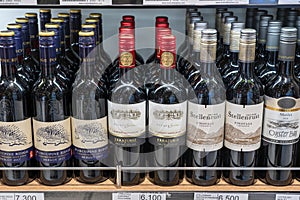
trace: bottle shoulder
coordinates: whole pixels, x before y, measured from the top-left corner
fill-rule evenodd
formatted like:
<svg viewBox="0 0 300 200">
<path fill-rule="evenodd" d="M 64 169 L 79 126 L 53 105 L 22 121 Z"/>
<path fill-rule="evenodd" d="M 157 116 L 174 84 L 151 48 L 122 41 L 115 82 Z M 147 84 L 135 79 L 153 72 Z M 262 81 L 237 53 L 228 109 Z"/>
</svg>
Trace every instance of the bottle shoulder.
<svg viewBox="0 0 300 200">
<path fill-rule="evenodd" d="M 27 93 L 28 91 L 26 87 L 25 87 L 21 81 L 16 78 L 10 79 L 5 78 L 1 78 L 0 85 L 0 90 L 2 94 L 9 93 Z"/>
<path fill-rule="evenodd" d="M 285 96 L 293 96 L 296 98 L 300 98 L 300 85 L 298 81 L 292 78 L 288 78 L 284 76 L 277 75 L 270 83 L 265 86 L 265 94 L 268 96 L 277 98 Z"/>
<path fill-rule="evenodd" d="M 139 103 L 145 101 L 146 101 L 146 95 L 143 90 L 142 90 L 133 83 L 135 82 L 129 83 L 122 83 L 120 80 L 115 86 L 109 93 L 109 100 L 116 103 L 125 104 L 130 104 Z"/>
</svg>

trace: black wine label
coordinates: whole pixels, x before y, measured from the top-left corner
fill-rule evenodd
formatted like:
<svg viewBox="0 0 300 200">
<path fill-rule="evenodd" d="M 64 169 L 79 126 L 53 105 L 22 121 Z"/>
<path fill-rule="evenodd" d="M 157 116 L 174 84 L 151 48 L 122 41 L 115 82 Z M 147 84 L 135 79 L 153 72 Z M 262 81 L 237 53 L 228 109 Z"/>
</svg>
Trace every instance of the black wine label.
<svg viewBox="0 0 300 200">
<path fill-rule="evenodd" d="M 150 143 L 156 146 L 170 147 L 174 147 L 182 145 L 185 145 L 186 136 L 184 134 L 183 136 L 171 138 L 158 137 L 156 136 L 151 137 L 148 139 Z"/>
<path fill-rule="evenodd" d="M 144 135 L 139 137 L 121 137 L 115 136 L 110 134 L 109 137 L 110 142 L 113 146 L 114 145 L 122 147 L 135 147 L 141 145 L 145 143 L 145 139 Z"/>
</svg>

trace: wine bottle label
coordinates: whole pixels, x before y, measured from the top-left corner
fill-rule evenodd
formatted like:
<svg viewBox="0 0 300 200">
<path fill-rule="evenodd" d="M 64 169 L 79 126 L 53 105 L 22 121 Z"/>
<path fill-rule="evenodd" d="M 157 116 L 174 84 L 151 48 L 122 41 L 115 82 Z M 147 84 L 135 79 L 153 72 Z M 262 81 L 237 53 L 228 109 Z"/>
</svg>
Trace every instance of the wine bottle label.
<svg viewBox="0 0 300 200">
<path fill-rule="evenodd" d="M 109 133 L 114 136 L 117 136 L 121 138 L 128 138 L 139 137 L 145 134 L 146 126 L 146 103 L 145 101 L 140 103 L 132 104 L 119 104 L 108 101 L 108 115 L 109 129 Z"/>
<path fill-rule="evenodd" d="M 151 101 L 149 101 L 149 132 L 151 136 L 154 136 L 164 138 L 174 138 L 179 137 L 185 135 L 186 131 L 186 121 L 187 107 L 187 103 L 186 101 L 181 103 L 175 104 L 163 104 L 155 103 Z"/>
<path fill-rule="evenodd" d="M 224 24 L 223 43 L 227 45 L 230 45 L 230 38 L 231 24 Z"/>
<path fill-rule="evenodd" d="M 72 138 L 74 149 L 74 155 L 76 159 L 83 160 L 94 161 L 102 159 L 107 156 L 108 145 L 107 122 L 107 116 L 102 118 L 93 120 L 83 120 L 72 118 Z"/>
<path fill-rule="evenodd" d="M 248 43 L 248 44 L 243 42 L 242 44 L 240 41 L 239 52 L 240 50 L 239 55 L 239 59 L 240 61 L 245 63 L 254 62 L 255 58 L 255 42 L 253 43 Z"/>
<path fill-rule="evenodd" d="M 33 119 L 34 144 L 36 151 L 36 159 L 41 162 L 52 163 L 62 162 L 71 158 L 71 142 L 72 144 L 71 135 L 71 125 L 70 118 L 68 118 L 60 121 L 52 122 L 43 122 Z"/>
<path fill-rule="evenodd" d="M 188 116 L 187 139 L 187 146 L 192 149 L 198 151 L 215 151 L 221 149 L 223 145 L 224 130 L 225 110 L 225 102 L 220 104 L 212 105 L 201 105 L 190 102 L 188 104 Z"/>
<path fill-rule="evenodd" d="M 215 42 L 209 43 L 205 41 L 206 42 L 201 42 L 200 59 L 201 62 L 208 63 L 215 63 L 216 59 L 216 53 L 217 43 Z"/>
<path fill-rule="evenodd" d="M 296 47 L 295 42 L 287 42 L 285 43 L 280 43 L 279 53 L 278 58 L 278 60 L 283 61 L 294 61 L 295 57 L 295 53 Z"/>
<path fill-rule="evenodd" d="M 16 55 L 18 56 L 22 56 L 23 54 L 23 45 L 22 38 L 20 37 L 16 37 L 15 35 L 15 39 L 16 51 Z"/>
<path fill-rule="evenodd" d="M 274 144 L 278 144 L 285 145 L 297 143 L 299 139 L 300 131 L 300 98 L 296 99 L 292 97 L 284 97 L 276 99 L 271 97 L 265 96 L 264 122 L 263 129 L 263 140 Z"/>
<path fill-rule="evenodd" d="M 160 62 L 160 66 L 161 68 L 174 69 L 175 67 L 175 63 L 176 65 L 175 60 L 176 62 L 174 53 L 165 51 L 166 52 L 161 53 L 160 59 L 161 58 Z"/>
<path fill-rule="evenodd" d="M 120 68 L 134 68 L 135 66 L 135 53 L 133 52 L 122 52 L 119 59 L 120 59 Z"/>
<path fill-rule="evenodd" d="M 260 147 L 261 139 L 262 126 L 263 112 L 263 102 L 255 105 L 239 105 L 231 103 L 226 100 L 226 114 L 225 133 L 225 137 L 224 146 L 231 150 L 238 151 L 252 151 L 256 150 Z"/>
<path fill-rule="evenodd" d="M 28 160 L 33 157 L 33 146 L 32 135 L 31 122 L 31 118 L 27 118 L 29 119 L 13 122 L 0 122 L 0 160 L 3 162 L 17 163 L 21 163 Z"/>
</svg>

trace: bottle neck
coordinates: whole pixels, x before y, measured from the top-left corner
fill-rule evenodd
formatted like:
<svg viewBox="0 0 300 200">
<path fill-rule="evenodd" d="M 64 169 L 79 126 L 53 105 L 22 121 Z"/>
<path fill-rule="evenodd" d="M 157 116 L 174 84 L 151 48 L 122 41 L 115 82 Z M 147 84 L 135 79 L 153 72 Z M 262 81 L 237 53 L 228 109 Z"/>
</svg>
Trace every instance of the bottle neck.
<svg viewBox="0 0 300 200">
<path fill-rule="evenodd" d="M 258 43 L 257 49 L 258 53 L 256 54 L 261 55 L 265 55 L 266 49 L 266 43 Z"/>
<path fill-rule="evenodd" d="M 253 78 L 254 76 L 254 71 L 253 73 L 254 66 L 254 62 L 241 62 L 240 60 L 239 65 L 239 69 L 240 73 L 244 78 L 249 79 Z"/>
<path fill-rule="evenodd" d="M 135 58 L 135 52 L 134 50 L 130 51 L 126 51 L 120 50 L 119 63 L 120 72 L 120 76 L 122 83 L 124 83 L 128 84 L 133 82 L 134 78 L 134 70 L 131 69 L 135 68 L 136 61 Z"/>
<path fill-rule="evenodd" d="M 40 48 L 40 60 L 41 70 L 41 74 L 43 78 L 50 78 L 50 79 L 54 78 L 55 74 L 55 69 L 57 64 L 56 55 L 56 49 L 54 45 L 50 46 L 45 46 L 41 45 Z"/>
<path fill-rule="evenodd" d="M 294 61 L 279 61 L 279 65 L 278 74 L 281 76 L 288 78 L 292 78 L 294 75 Z"/>
<path fill-rule="evenodd" d="M 166 51 L 161 53 L 160 66 L 160 80 L 163 82 L 161 83 L 170 84 L 174 83 L 175 79 L 176 58 L 176 56 L 175 52 L 170 52 Z"/>
<path fill-rule="evenodd" d="M 92 79 L 94 75 L 93 76 L 94 69 L 96 65 L 95 64 L 96 60 L 95 51 L 93 50 L 95 47 L 95 45 L 80 45 L 80 56 L 82 59 L 82 76 L 80 76 L 84 79 L 90 80 Z"/>
<path fill-rule="evenodd" d="M 278 60 L 277 57 L 278 59 L 278 51 L 267 51 L 267 63 L 270 67 L 270 65 L 275 67 L 276 64 Z"/>
<path fill-rule="evenodd" d="M 14 45 L 10 45 L 3 48 L 2 47 L 0 52 L 1 66 L 1 76 L 7 78 L 11 78 L 11 79 L 15 78 L 16 68 L 16 64 L 17 60 L 16 55 L 16 48 Z"/>
<path fill-rule="evenodd" d="M 20 66 L 23 63 L 24 59 L 25 50 L 23 48 L 23 40 L 22 36 L 16 36 L 14 37 L 15 41 L 16 53 L 17 58 L 17 62 Z"/>
<path fill-rule="evenodd" d="M 31 51 L 37 51 L 39 47 L 38 34 L 38 24 L 36 23 L 29 23 L 30 40 L 30 42 Z"/>
<path fill-rule="evenodd" d="M 103 31 L 102 22 L 100 22 L 98 28 L 98 30 L 100 45 L 103 41 Z"/>
<path fill-rule="evenodd" d="M 161 67 L 160 72 L 160 76 L 161 80 L 163 83 L 167 83 L 169 84 L 174 83 L 175 79 L 175 70 L 172 68 L 167 68 Z"/>
<path fill-rule="evenodd" d="M 290 79 L 294 77 L 294 63 L 296 47 L 296 43 L 290 42 L 289 43 L 285 42 L 286 43 L 280 42 L 279 47 L 279 56 L 278 54 L 279 65 L 278 74 L 283 77 L 288 78 Z"/>
<path fill-rule="evenodd" d="M 230 45 L 226 44 L 224 44 L 223 47 L 224 50 L 223 53 L 224 51 L 223 55 L 226 55 L 224 56 L 229 55 L 230 55 Z"/>
<path fill-rule="evenodd" d="M 238 65 L 239 53 L 240 52 L 231 52 L 231 65 L 236 65 L 234 66 Z"/>
<path fill-rule="evenodd" d="M 78 32 L 80 31 L 81 27 L 81 19 L 79 18 L 70 18 L 70 39 L 71 45 L 78 45 L 79 39 Z"/>
</svg>

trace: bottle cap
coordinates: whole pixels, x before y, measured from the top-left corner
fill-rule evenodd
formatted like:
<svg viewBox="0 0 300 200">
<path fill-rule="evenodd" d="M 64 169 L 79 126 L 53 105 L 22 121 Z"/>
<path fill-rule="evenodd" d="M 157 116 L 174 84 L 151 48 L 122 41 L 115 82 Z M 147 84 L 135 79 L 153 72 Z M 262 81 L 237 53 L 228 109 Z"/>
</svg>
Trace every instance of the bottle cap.
<svg viewBox="0 0 300 200">
<path fill-rule="evenodd" d="M 95 18 L 86 18 L 86 22 L 91 23 L 95 23 L 99 22 L 99 19 Z"/>
<path fill-rule="evenodd" d="M 225 19 L 225 24 L 232 24 L 230 23 L 234 22 L 238 20 L 238 17 L 236 16 L 226 16 Z"/>
<path fill-rule="evenodd" d="M 44 37 L 51 37 L 55 35 L 55 32 L 53 31 L 45 31 L 43 30 L 39 32 L 39 36 Z"/>
<path fill-rule="evenodd" d="M 50 13 L 52 11 L 49 9 L 40 9 L 39 12 L 42 13 Z"/>
<path fill-rule="evenodd" d="M 25 13 L 25 17 L 28 18 L 37 18 L 37 13 Z"/>
<path fill-rule="evenodd" d="M 46 23 L 45 26 L 45 28 L 59 28 L 59 24 L 55 23 Z"/>
<path fill-rule="evenodd" d="M 215 29 L 204 29 L 203 31 L 202 29 L 201 39 L 213 41 L 215 41 L 216 43 L 217 39 L 217 30 Z"/>
<path fill-rule="evenodd" d="M 194 17 L 201 16 L 201 13 L 199 12 L 190 12 L 188 15 L 189 19 L 190 17 Z"/>
<path fill-rule="evenodd" d="M 297 36 L 297 29 L 293 27 L 284 27 L 281 29 L 280 40 L 280 41 L 289 42 L 296 42 Z"/>
<path fill-rule="evenodd" d="M 260 23 L 260 27 L 268 27 L 269 24 L 269 20 L 267 19 L 261 19 L 259 23 Z"/>
<path fill-rule="evenodd" d="M 156 24 L 156 28 L 168 28 L 169 27 L 169 23 L 163 22 L 162 23 L 158 23 Z"/>
<path fill-rule="evenodd" d="M 29 21 L 29 19 L 25 18 L 16 18 L 15 22 L 16 21 L 18 23 L 28 23 Z"/>
<path fill-rule="evenodd" d="M 229 9 L 225 8 L 217 8 L 216 10 L 216 14 L 227 11 Z"/>
<path fill-rule="evenodd" d="M 70 13 L 74 14 L 75 13 L 81 13 L 81 10 L 79 9 L 70 9 Z"/>
<path fill-rule="evenodd" d="M 63 23 L 64 21 L 64 19 L 62 18 L 52 18 L 51 17 L 50 22 L 55 23 Z"/>
<path fill-rule="evenodd" d="M 7 28 L 10 29 L 22 29 L 22 25 L 14 23 L 10 23 L 12 24 L 7 24 Z"/>
<path fill-rule="evenodd" d="M 242 39 L 245 40 L 253 40 L 255 43 L 256 37 L 256 31 L 257 30 L 248 28 L 246 29 L 242 29 L 241 32 L 241 41 Z"/>
<path fill-rule="evenodd" d="M 160 44 L 161 51 L 175 51 L 176 49 L 176 37 L 173 35 L 165 35 L 161 37 L 161 41 Z"/>
<path fill-rule="evenodd" d="M 273 19 L 273 15 L 261 15 L 260 18 L 260 20 L 272 20 Z"/>
<path fill-rule="evenodd" d="M 134 25 L 132 21 L 121 21 L 120 24 L 121 28 L 122 27 L 134 28 Z"/>
<path fill-rule="evenodd" d="M 5 30 L 4 31 L 0 31 L 0 37 L 10 37 L 15 35 L 13 31 Z"/>
<path fill-rule="evenodd" d="M 122 20 L 127 21 L 135 21 L 135 17 L 132 15 L 124 15 L 123 17 L 122 15 Z"/>
<path fill-rule="evenodd" d="M 231 30 L 240 29 L 244 29 L 245 27 L 245 23 L 243 22 L 233 22 L 231 25 Z"/>
<path fill-rule="evenodd" d="M 70 14 L 68 13 L 58 13 L 57 17 L 58 16 L 60 18 L 66 18 L 70 17 Z"/>
<path fill-rule="evenodd" d="M 156 23 L 167 22 L 168 22 L 168 17 L 164 16 L 157 16 L 156 19 Z"/>
<path fill-rule="evenodd" d="M 225 11 L 227 12 L 222 12 L 221 15 L 223 23 L 224 21 L 226 16 L 233 16 L 233 12 L 229 11 Z"/>
<path fill-rule="evenodd" d="M 79 33 L 78 33 L 80 37 L 89 37 L 94 36 L 94 31 L 79 31 Z"/>
<path fill-rule="evenodd" d="M 194 25 L 194 30 L 199 30 L 206 29 L 208 26 L 208 22 L 206 21 L 201 21 L 199 22 L 195 22 Z"/>
<path fill-rule="evenodd" d="M 282 26 L 282 22 L 279 20 L 270 20 L 268 26 L 271 27 L 281 27 Z"/>
<path fill-rule="evenodd" d="M 96 25 L 94 24 L 85 24 L 87 23 L 81 25 L 81 27 L 82 29 L 87 28 L 96 28 Z"/>
<path fill-rule="evenodd" d="M 198 16 L 196 17 L 191 17 L 190 20 L 190 24 L 194 24 L 196 22 L 203 21 L 203 17 L 202 16 Z"/>
<path fill-rule="evenodd" d="M 102 14 L 100 13 L 90 13 L 89 16 L 91 18 L 101 18 L 102 16 Z"/>
<path fill-rule="evenodd" d="M 120 27 L 119 29 L 119 33 L 122 34 L 132 34 L 133 36 L 134 32 L 134 29 L 132 28 L 124 27 Z"/>
</svg>

